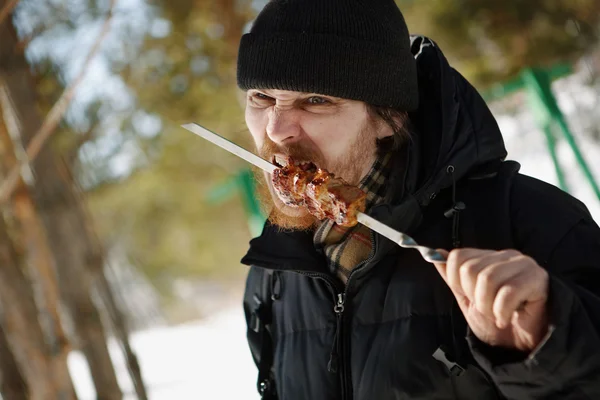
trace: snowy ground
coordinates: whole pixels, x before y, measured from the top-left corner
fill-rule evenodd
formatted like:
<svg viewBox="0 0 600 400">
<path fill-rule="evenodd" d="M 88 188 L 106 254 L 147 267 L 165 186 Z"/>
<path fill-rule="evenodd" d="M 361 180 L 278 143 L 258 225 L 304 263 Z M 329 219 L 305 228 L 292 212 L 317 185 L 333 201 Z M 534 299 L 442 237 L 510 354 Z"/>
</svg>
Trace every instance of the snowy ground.
<svg viewBox="0 0 600 400">
<path fill-rule="evenodd" d="M 232 400 L 255 400 L 259 398 L 255 388 L 256 371 L 245 340 L 245 327 L 241 307 L 237 309 L 230 309 L 201 322 L 166 328 L 155 329 L 134 334 L 131 338 L 132 345 L 138 357 L 151 400 Z M 87 365 L 82 355 L 74 352 L 69 359 L 69 363 L 79 400 L 95 400 L 95 393 Z M 118 348 L 111 342 L 111 348 L 122 390 L 127 393 L 126 400 L 137 399 Z"/>
</svg>

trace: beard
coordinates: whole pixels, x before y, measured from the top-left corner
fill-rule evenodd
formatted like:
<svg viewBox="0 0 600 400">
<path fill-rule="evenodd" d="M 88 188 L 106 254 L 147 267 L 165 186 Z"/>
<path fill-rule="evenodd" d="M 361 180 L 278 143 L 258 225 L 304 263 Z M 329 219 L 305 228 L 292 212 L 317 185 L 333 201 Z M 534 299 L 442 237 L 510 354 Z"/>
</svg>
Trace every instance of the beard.
<svg viewBox="0 0 600 400">
<path fill-rule="evenodd" d="M 296 160 L 311 161 L 318 167 L 326 170 L 341 178 L 351 185 L 358 185 L 373 163 L 377 152 L 377 144 L 375 131 L 372 126 L 367 125 L 361 129 L 346 153 L 334 160 L 327 162 L 319 151 L 309 147 L 307 144 L 299 142 L 288 146 L 277 145 L 266 136 L 264 144 L 258 151 L 259 155 L 270 161 L 276 153 L 290 156 Z M 257 171 L 257 189 L 258 199 L 263 210 L 271 223 L 283 229 L 290 230 L 311 230 L 319 225 L 320 221 L 315 217 L 304 207 L 294 207 L 283 204 L 274 191 L 271 182 L 271 175 L 263 171 Z"/>
</svg>

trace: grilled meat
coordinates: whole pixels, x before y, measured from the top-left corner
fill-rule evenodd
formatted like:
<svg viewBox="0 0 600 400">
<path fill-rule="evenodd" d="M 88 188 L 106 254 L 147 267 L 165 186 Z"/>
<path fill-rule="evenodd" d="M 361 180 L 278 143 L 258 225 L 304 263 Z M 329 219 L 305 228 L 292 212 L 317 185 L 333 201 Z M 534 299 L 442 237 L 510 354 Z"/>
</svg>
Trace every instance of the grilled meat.
<svg viewBox="0 0 600 400">
<path fill-rule="evenodd" d="M 283 162 L 279 162 L 274 158 L 273 163 L 278 166 L 272 176 L 273 187 L 278 196 L 284 204 L 294 207 L 306 207 L 310 213 L 320 220 L 327 218 L 342 226 L 354 226 L 357 222 L 356 216 L 358 211 L 363 212 L 365 208 L 366 194 L 359 188 L 348 184 L 344 181 L 325 170 L 318 168 L 313 162 L 296 162 L 290 156 Z"/>
</svg>

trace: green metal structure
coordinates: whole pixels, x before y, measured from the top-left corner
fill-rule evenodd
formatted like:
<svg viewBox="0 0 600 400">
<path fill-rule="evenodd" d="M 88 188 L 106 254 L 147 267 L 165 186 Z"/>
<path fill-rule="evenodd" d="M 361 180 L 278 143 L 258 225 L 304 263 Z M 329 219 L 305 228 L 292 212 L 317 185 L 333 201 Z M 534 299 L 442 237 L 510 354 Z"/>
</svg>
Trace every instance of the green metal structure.
<svg viewBox="0 0 600 400">
<path fill-rule="evenodd" d="M 262 212 L 256 194 L 256 183 L 251 169 L 243 169 L 228 181 L 212 190 L 207 196 L 207 200 L 212 203 L 219 203 L 224 201 L 236 194 L 240 195 L 246 212 L 249 231 L 253 237 L 260 236 L 267 217 Z"/>
<path fill-rule="evenodd" d="M 526 90 L 529 108 L 533 113 L 539 127 L 545 134 L 550 155 L 552 159 L 560 188 L 567 192 L 569 191 L 564 171 L 556 152 L 556 145 L 561 136 L 568 144 L 573 152 L 579 166 L 596 196 L 600 201 L 600 189 L 572 133 L 569 128 L 564 116 L 559 107 L 551 88 L 552 80 L 571 74 L 572 70 L 570 66 L 560 65 L 550 69 L 526 68 L 516 80 L 495 87 L 483 95 L 486 100 L 498 99 L 519 90 Z"/>
</svg>

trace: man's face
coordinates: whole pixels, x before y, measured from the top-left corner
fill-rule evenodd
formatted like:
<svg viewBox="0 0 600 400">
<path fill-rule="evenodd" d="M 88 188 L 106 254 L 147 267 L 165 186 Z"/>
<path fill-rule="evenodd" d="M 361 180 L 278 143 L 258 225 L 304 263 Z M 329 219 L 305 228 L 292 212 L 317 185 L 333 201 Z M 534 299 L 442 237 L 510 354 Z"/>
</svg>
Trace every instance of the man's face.
<svg viewBox="0 0 600 400">
<path fill-rule="evenodd" d="M 319 167 L 327 170 L 342 178 L 351 184 L 357 185 L 369 170 L 376 158 L 376 139 L 392 135 L 392 128 L 380 120 L 375 120 L 367 110 L 366 104 L 362 102 L 315 94 L 290 91 L 264 89 L 247 91 L 245 119 L 260 155 L 270 161 L 274 155 L 291 156 L 300 161 L 312 161 Z M 304 229 L 314 225 L 317 221 L 303 208 L 295 208 L 284 205 L 274 193 L 271 184 L 270 175 L 265 175 L 270 194 L 261 196 L 270 205 L 274 205 L 272 218 L 276 224 L 286 228 Z"/>
</svg>

